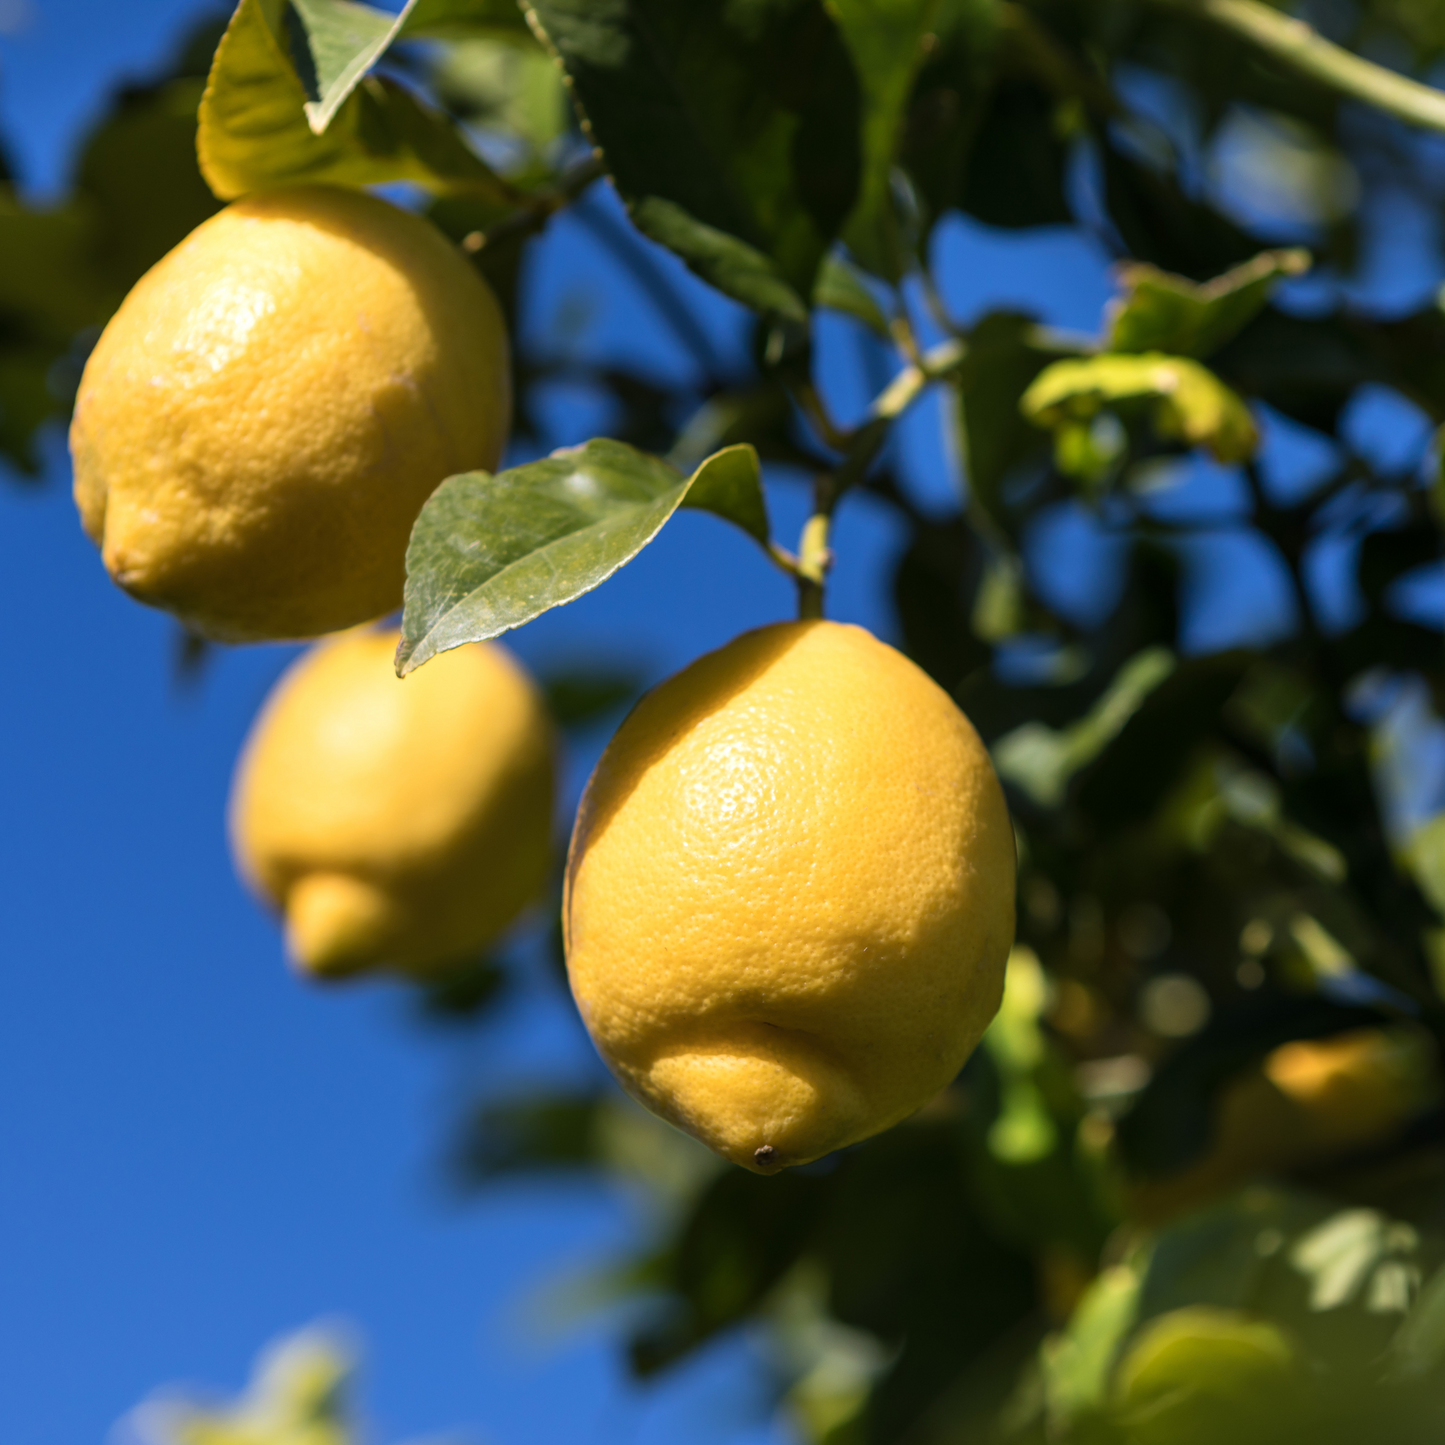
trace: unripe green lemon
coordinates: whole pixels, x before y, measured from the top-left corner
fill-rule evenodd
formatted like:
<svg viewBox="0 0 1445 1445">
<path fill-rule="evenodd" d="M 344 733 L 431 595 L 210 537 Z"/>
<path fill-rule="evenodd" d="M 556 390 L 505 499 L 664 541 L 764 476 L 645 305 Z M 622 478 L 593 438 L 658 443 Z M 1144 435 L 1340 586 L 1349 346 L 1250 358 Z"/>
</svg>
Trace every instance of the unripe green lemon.
<svg viewBox="0 0 1445 1445">
<path fill-rule="evenodd" d="M 505 443 L 510 407 L 508 352 L 500 309 L 475 270 L 428 221 L 361 192 L 312 185 L 247 196 L 207 220 L 138 282 L 105 329 L 83 371 L 70 438 L 80 516 L 114 580 L 138 599 L 174 612 L 194 631 L 228 641 L 313 637 L 372 619 L 400 606 L 409 530 L 426 498 L 448 474 L 497 466 Z"/>
<path fill-rule="evenodd" d="M 763 1172 L 802 1163 L 888 1128 L 927 1102 L 955 1076 L 998 1008 L 1014 924 L 1015 846 L 1004 799 L 982 743 L 954 702 L 913 663 L 860 628 L 817 621 L 763 627 L 699 660 L 645 697 L 617 732 L 588 784 L 571 842 L 564 913 L 569 977 L 582 1016 L 604 1060 L 638 1100 L 736 1163 Z"/>
<path fill-rule="evenodd" d="M 315 646 L 294 663 L 270 695 L 247 741 L 233 785 L 230 828 L 238 868 L 253 889 L 285 915 L 288 949 L 299 968 L 320 976 L 342 976 L 382 966 L 423 977 L 475 954 L 495 938 L 542 891 L 548 870 L 554 779 L 554 732 L 535 687 L 503 648 L 477 643 L 446 652 L 402 680 L 391 666 L 399 634 L 360 628 Z"/>
<path fill-rule="evenodd" d="M 1121 1445 L 1263 1445 L 1292 1438 L 1284 1433 L 1303 1402 L 1307 1376 L 1294 1346 L 1276 1325 L 1238 1311 L 1191 1305 L 1159 1316 L 1143 1329 L 1116 1372 L 1114 1417 L 1121 1430 Z"/>
</svg>

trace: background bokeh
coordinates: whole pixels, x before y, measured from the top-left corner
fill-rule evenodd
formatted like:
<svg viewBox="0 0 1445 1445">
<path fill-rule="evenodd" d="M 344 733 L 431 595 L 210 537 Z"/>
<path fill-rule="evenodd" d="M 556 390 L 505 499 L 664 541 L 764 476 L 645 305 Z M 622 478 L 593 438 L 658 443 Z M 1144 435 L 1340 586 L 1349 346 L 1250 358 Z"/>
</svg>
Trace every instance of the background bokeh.
<svg viewBox="0 0 1445 1445">
<path fill-rule="evenodd" d="M 497 1442 L 782 1441 L 755 1341 L 731 1335 L 655 1385 L 635 1384 L 618 1349 L 619 1306 L 587 1309 L 577 1280 L 650 1228 L 645 1201 L 622 1186 L 569 1176 L 462 1191 L 448 1166 L 449 1126 L 472 1099 L 527 1084 L 598 1076 L 601 1069 L 544 956 L 540 916 L 512 940 L 512 991 L 481 1030 L 451 1030 L 387 984 L 321 992 L 287 973 L 274 924 L 244 895 L 228 864 L 223 816 L 231 764 L 260 699 L 295 650 L 276 646 L 212 652 L 195 676 L 180 670 L 175 625 L 113 589 L 73 515 L 63 435 L 45 437 L 43 476 L 0 484 L 0 604 L 12 630 L 0 705 L 0 1437 L 46 1445 L 95 1441 L 156 1385 L 176 1379 L 239 1386 L 261 1341 L 321 1317 L 349 1320 L 367 1343 L 367 1402 L 380 1440 L 443 1436 Z M 746 539 L 706 516 L 686 513 L 609 585 L 508 639 L 540 674 L 602 659 L 650 684 L 741 630 L 791 613 L 791 588 Z M 26 198 L 60 193 L 77 139 L 116 84 L 155 72 L 205 7 L 196 0 L 0 0 L 0 124 Z M 663 255 L 658 262 L 691 320 L 679 327 L 605 241 L 621 209 L 597 186 L 577 214 L 563 214 L 531 252 L 522 290 L 521 333 L 536 354 L 624 360 L 636 371 L 674 377 L 709 352 L 716 368 L 743 365 L 744 315 Z M 965 321 L 996 305 L 1024 306 L 1059 327 L 1094 331 L 1110 289 L 1107 255 L 1078 227 L 1002 233 L 954 216 L 939 231 L 950 306 Z M 1188 544 L 1184 646 L 1194 652 L 1271 639 L 1293 623 L 1289 585 L 1242 525 L 1248 506 L 1232 473 L 1196 461 L 1165 505 L 1218 524 Z M 1308 312 L 1334 286 L 1385 312 L 1421 305 L 1438 285 L 1432 219 L 1384 196 L 1372 210 L 1361 267 L 1351 282 L 1293 282 L 1285 302 Z M 1122 552 L 1081 509 L 1059 508 L 1028 542 L 1056 606 L 1082 620 L 1101 616 L 1117 593 Z M 830 613 L 893 637 L 888 570 L 903 540 L 891 513 L 861 494 L 840 513 Z M 1347 430 L 1356 448 L 1405 464 L 1423 458 L 1430 428 L 1404 401 L 1366 389 L 1353 402 Z M 924 403 L 905 422 L 896 468 L 921 507 L 950 507 L 938 407 Z M 855 420 L 877 383 L 858 329 L 825 317 L 821 377 L 843 421 Z M 606 431 L 607 408 L 586 386 L 555 382 L 541 397 L 542 430 L 513 460 Z M 1324 465 L 1301 429 L 1267 415 L 1264 472 L 1283 494 Z M 570 738 L 560 830 L 616 714 Z M 1425 739 L 1412 786 L 1421 818 L 1437 811 L 1445 784 L 1445 745 Z M 794 536 L 808 506 L 801 479 L 780 468 L 769 477 L 777 533 Z M 1323 547 L 1312 560 L 1320 608 L 1349 609 L 1343 559 Z M 1438 574 L 1413 602 L 1426 615 L 1445 607 Z M 1264 205 L 1239 166 L 1237 208 Z"/>
</svg>

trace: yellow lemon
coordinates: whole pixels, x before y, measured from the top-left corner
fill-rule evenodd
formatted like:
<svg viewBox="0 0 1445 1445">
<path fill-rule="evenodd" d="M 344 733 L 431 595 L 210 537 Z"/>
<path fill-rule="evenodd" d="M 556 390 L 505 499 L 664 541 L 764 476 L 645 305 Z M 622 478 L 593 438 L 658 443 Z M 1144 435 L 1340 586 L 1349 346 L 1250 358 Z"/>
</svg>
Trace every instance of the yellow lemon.
<svg viewBox="0 0 1445 1445">
<path fill-rule="evenodd" d="M 1393 1139 L 1438 1098 L 1440 1085 L 1434 1044 L 1423 1030 L 1411 1025 L 1355 1028 L 1326 1038 L 1293 1041 L 1275 1048 L 1257 1067 L 1242 1072 L 1224 1085 L 1214 1106 L 1210 1145 L 1202 1157 L 1174 1175 L 1136 1181 L 1130 1188 L 1130 1212 L 1144 1223 L 1159 1223 L 1202 1204 L 1258 1173 L 1317 1165 L 1364 1147 Z"/>
<path fill-rule="evenodd" d="M 474 954 L 497 936 L 542 889 L 549 865 L 555 738 L 541 699 L 523 670 L 498 645 L 474 644 L 449 651 L 402 681 L 393 672 L 396 632 L 358 629 L 310 648 L 282 677 L 251 731 L 233 785 L 230 829 L 239 870 L 254 890 L 285 913 L 288 948 L 301 969 L 335 977 L 381 966 L 423 976 Z"/>
<path fill-rule="evenodd" d="M 820 621 L 763 627 L 704 657 L 645 697 L 611 741 L 586 790 L 571 843 L 564 914 L 569 976 L 581 1014 L 600 1052 L 624 1086 L 644 1104 L 736 1163 L 761 1172 L 802 1163 L 888 1128 L 927 1102 L 955 1076 L 999 1006 L 1014 923 L 1015 843 L 1001 790 L 980 739 L 951 699 L 910 661 L 860 628 Z"/>
<path fill-rule="evenodd" d="M 80 518 L 115 581 L 141 601 L 172 611 L 195 631 L 229 641 L 312 637 L 378 617 L 400 605 L 409 528 L 429 494 L 449 474 L 497 465 L 505 443 L 510 407 L 508 353 L 500 309 L 473 267 L 425 220 L 363 193 L 315 185 L 242 198 L 207 221 L 142 277 L 105 329 L 85 367 L 70 434 Z"/>
</svg>

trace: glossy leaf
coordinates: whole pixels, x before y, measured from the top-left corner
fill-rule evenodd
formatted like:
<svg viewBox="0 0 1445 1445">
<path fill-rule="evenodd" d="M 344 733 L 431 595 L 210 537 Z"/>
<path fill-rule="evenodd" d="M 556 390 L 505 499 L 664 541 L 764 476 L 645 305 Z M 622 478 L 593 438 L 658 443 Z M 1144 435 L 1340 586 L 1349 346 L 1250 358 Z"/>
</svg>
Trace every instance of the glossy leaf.
<svg viewBox="0 0 1445 1445">
<path fill-rule="evenodd" d="M 1136 355 L 1106 354 L 1083 360 L 1060 361 L 1049 367 L 1032 383 L 1019 404 L 1024 415 L 1038 424 L 1059 430 L 1090 420 L 1106 407 L 1132 402 L 1150 402 L 1154 427 L 1161 436 L 1205 447 L 1221 462 L 1238 462 L 1251 457 L 1258 443 L 1258 433 L 1245 402 L 1211 372 L 1193 360 L 1154 353 Z"/>
<path fill-rule="evenodd" d="M 1264 307 L 1275 284 L 1282 278 L 1301 275 L 1310 267 L 1310 254 L 1301 250 L 1269 251 L 1202 285 L 1142 263 L 1125 264 L 1118 274 L 1125 294 L 1111 305 L 1106 346 L 1112 352 L 1164 352 L 1202 359 L 1233 338 Z"/>
<path fill-rule="evenodd" d="M 319 92 L 318 100 L 306 102 L 305 113 L 311 129 L 315 134 L 322 134 L 341 105 L 401 31 L 416 0 L 410 0 L 395 14 L 351 0 L 290 0 L 306 32 Z"/>
<path fill-rule="evenodd" d="M 216 53 L 200 107 L 197 146 L 203 175 L 217 196 L 228 199 L 276 185 L 315 182 L 359 186 L 406 179 L 439 190 L 456 190 L 504 200 L 509 189 L 472 153 L 449 122 L 393 82 L 369 77 L 339 106 L 324 135 L 314 134 L 306 118 L 306 92 L 281 42 L 281 0 L 241 0 Z"/>
<path fill-rule="evenodd" d="M 756 453 L 745 445 L 718 452 L 688 477 L 661 460 L 614 441 L 596 440 L 499 474 L 476 472 L 449 478 L 435 492 L 415 523 L 407 555 L 406 605 L 397 665 L 402 676 L 449 648 L 494 637 L 591 590 L 637 555 L 682 504 L 713 511 L 765 542 L 769 533 Z"/>
<path fill-rule="evenodd" d="M 581 113 L 639 227 L 678 254 L 709 282 L 762 312 L 796 319 L 805 313 L 818 265 L 855 204 L 861 172 L 859 133 L 861 103 L 858 82 L 844 42 L 819 0 L 785 0 L 765 8 L 702 0 L 681 7 L 663 0 L 534 0 L 526 8 L 567 71 Z"/>
</svg>

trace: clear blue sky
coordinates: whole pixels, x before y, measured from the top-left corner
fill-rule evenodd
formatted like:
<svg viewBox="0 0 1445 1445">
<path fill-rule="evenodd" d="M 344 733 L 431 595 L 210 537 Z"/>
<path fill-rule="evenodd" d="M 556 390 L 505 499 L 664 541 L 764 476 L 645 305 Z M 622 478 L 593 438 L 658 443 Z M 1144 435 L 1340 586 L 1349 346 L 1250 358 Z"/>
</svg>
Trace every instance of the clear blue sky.
<svg viewBox="0 0 1445 1445">
<path fill-rule="evenodd" d="M 781 1442 L 747 1341 L 729 1341 L 682 1374 L 646 1391 L 627 1382 L 613 1321 L 597 1320 L 550 1336 L 528 1321 L 538 1291 L 636 1241 L 640 1217 L 622 1193 L 584 1184 L 509 1185 L 466 1200 L 447 1192 L 440 1163 L 449 1117 L 470 1086 L 593 1075 L 599 1067 L 564 998 L 539 976 L 486 1032 L 461 1039 L 418 1027 L 401 991 L 382 986 L 319 994 L 286 972 L 274 926 L 239 889 L 226 854 L 222 815 L 233 758 L 256 707 L 293 649 L 226 651 L 191 694 L 171 685 L 172 625 L 112 588 L 73 514 L 63 438 L 54 435 L 43 486 L 0 479 L 0 606 L 12 622 L 12 662 L 0 698 L 0 752 L 5 771 L 0 876 L 5 926 L 0 981 L 0 1438 L 29 1445 L 92 1445 L 151 1388 L 172 1380 L 238 1386 L 256 1349 L 278 1333 L 326 1316 L 349 1319 L 368 1343 L 367 1396 L 379 1441 L 449 1436 L 503 1445 Z M 790 590 L 748 542 L 705 516 L 682 515 L 641 559 L 600 590 L 510 639 L 532 665 L 597 654 L 637 657 L 654 680 L 745 627 L 788 614 Z M 118 78 L 143 75 L 164 58 L 195 0 L 0 0 L 0 122 L 32 196 L 57 193 L 75 140 Z M 1092 330 L 1109 287 L 1103 257 L 1079 235 L 1055 230 L 1019 241 L 958 223 L 945 238 L 960 315 L 1000 302 L 1029 305 L 1056 323 Z M 545 340 L 577 296 L 592 308 L 585 331 L 568 343 L 658 369 L 687 364 L 638 291 L 564 219 L 543 242 L 529 279 L 523 326 Z M 1194 574 L 1207 648 L 1287 625 L 1289 604 L 1264 563 L 1225 538 L 1201 554 Z M 888 634 L 887 569 L 900 539 L 888 515 L 862 501 L 842 513 L 832 613 Z M 1062 514 L 1039 544 L 1059 557 L 1055 584 L 1083 607 L 1107 580 L 1113 555 L 1078 516 Z M 924 405 L 906 426 L 907 472 L 921 500 L 946 505 L 934 412 Z M 851 336 L 840 323 L 828 333 L 828 378 L 842 409 L 861 404 Z M 591 435 L 586 405 L 560 392 L 548 408 L 554 446 Z M 720 347 L 737 346 L 738 316 L 679 274 Z M 1237 512 L 1229 479 L 1202 468 L 1185 499 Z M 802 521 L 802 491 L 786 479 L 772 489 L 783 533 Z M 1280 475 L 1308 459 L 1280 430 L 1274 443 Z M 570 797 L 591 765 L 599 740 L 568 760 Z"/>
</svg>

